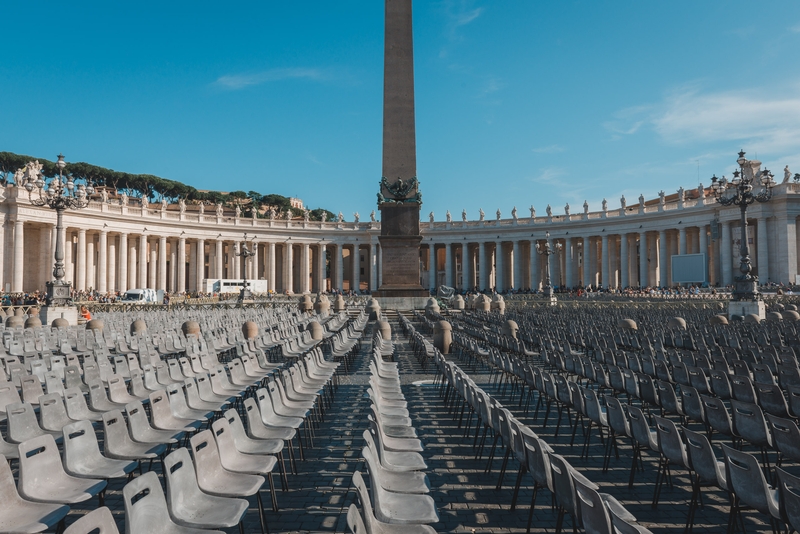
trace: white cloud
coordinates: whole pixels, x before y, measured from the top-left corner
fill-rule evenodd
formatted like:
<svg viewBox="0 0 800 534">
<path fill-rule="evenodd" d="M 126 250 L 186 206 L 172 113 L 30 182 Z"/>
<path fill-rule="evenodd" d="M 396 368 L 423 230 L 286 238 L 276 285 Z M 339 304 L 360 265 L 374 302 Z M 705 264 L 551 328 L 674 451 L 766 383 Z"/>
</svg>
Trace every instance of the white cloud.
<svg viewBox="0 0 800 534">
<path fill-rule="evenodd" d="M 448 57 L 451 48 L 458 42 L 462 41 L 463 39 L 458 30 L 463 27 L 468 25 L 480 17 L 484 10 L 482 7 L 476 8 L 469 8 L 467 5 L 473 3 L 469 0 L 449 0 L 444 3 L 444 9 L 446 20 L 445 31 L 447 42 L 440 50 L 439 57 L 443 59 Z"/>
<path fill-rule="evenodd" d="M 472 10 L 456 14 L 454 18 L 453 25 L 456 27 L 467 25 L 479 17 L 483 13 L 483 8 L 477 8 Z"/>
<path fill-rule="evenodd" d="M 652 128 L 665 142 L 676 144 L 706 142 L 733 141 L 744 142 L 764 152 L 782 151 L 800 145 L 800 99 L 794 87 L 786 96 L 777 94 L 772 88 L 710 92 L 704 92 L 695 85 L 686 85 L 668 94 L 663 101 L 657 104 L 632 107 L 621 110 L 603 125 L 617 137 L 635 134 L 644 127 Z"/>
<path fill-rule="evenodd" d="M 548 146 L 538 147 L 531 150 L 535 153 L 551 153 L 564 152 L 565 148 L 557 144 L 553 144 Z"/>
<path fill-rule="evenodd" d="M 218 78 L 212 85 L 229 90 L 236 90 L 255 85 L 258 85 L 270 82 L 291 79 L 304 79 L 319 80 L 324 77 L 322 72 L 318 69 L 302 68 L 279 68 L 253 73 L 245 74 L 225 75 Z"/>
<path fill-rule="evenodd" d="M 800 33 L 800 24 L 798 24 L 789 28 L 789 31 L 793 33 Z"/>
<path fill-rule="evenodd" d="M 542 184 L 560 185 L 563 183 L 562 178 L 566 175 L 566 171 L 563 169 L 558 167 L 550 166 L 540 170 L 539 174 L 531 179 L 531 181 Z"/>
</svg>

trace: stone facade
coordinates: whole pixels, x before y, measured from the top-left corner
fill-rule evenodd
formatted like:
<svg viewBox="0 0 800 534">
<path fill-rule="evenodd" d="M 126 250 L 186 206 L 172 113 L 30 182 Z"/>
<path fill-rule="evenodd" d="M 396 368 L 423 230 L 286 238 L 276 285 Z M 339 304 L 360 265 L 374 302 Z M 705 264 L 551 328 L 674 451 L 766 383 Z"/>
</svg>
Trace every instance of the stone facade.
<svg viewBox="0 0 800 534">
<path fill-rule="evenodd" d="M 352 223 L 238 218 L 214 213 L 180 212 L 178 206 L 146 208 L 93 201 L 85 210 L 65 212 L 67 278 L 77 289 L 122 290 L 137 287 L 153 287 L 170 291 L 200 291 L 205 278 L 241 278 L 244 274 L 244 264 L 236 253 L 246 231 L 255 244 L 247 278 L 268 280 L 271 290 L 301 292 L 323 289 L 377 289 L 381 283 L 381 222 Z M 534 248 L 550 233 L 551 245 L 561 244 L 561 252 L 550 257 L 554 285 L 619 287 L 672 285 L 669 259 L 672 255 L 705 252 L 708 257 L 708 277 L 710 284 L 730 285 L 738 272 L 739 208 L 724 208 L 707 195 L 703 198 L 628 206 L 624 215 L 618 209 L 575 215 L 481 221 L 422 223 L 420 257 L 422 286 L 428 288 L 440 285 L 503 289 L 541 287 L 545 260 Z M 55 211 L 30 205 L 25 192 L 9 185 L 0 204 L 0 285 L 13 292 L 41 290 L 51 275 L 55 242 Z M 795 283 L 798 272 L 798 217 L 800 213 L 800 184 L 777 184 L 771 202 L 752 205 L 748 211 L 752 261 L 761 282 Z M 351 261 L 358 249 L 358 262 Z"/>
</svg>

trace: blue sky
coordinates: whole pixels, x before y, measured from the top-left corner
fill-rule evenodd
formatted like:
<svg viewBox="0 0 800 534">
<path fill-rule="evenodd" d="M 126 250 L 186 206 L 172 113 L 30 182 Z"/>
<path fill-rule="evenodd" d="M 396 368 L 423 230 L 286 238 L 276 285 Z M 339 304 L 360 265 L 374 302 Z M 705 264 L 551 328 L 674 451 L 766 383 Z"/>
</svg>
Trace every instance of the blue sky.
<svg viewBox="0 0 800 534">
<path fill-rule="evenodd" d="M 567 201 L 578 212 L 586 199 L 594 211 L 605 196 L 613 208 L 624 193 L 629 201 L 708 183 L 712 173 L 731 175 L 739 148 L 762 160 L 780 180 L 784 166 L 800 171 L 800 2 L 687 1 L 418 1 L 414 3 L 418 173 L 424 195 L 423 220 L 431 210 L 440 221 L 448 208 L 457 219 L 464 208 L 476 220 L 479 207 L 492 216 L 499 207 L 506 218 L 515 204 L 523 216 L 532 203 L 541 214 L 549 202 L 559 214 Z M 9 23 L 0 51 L 0 150 L 51 158 L 63 151 L 68 161 L 84 161 L 124 171 L 155 174 L 206 189 L 256 191 L 302 197 L 307 205 L 365 217 L 374 207 L 381 167 L 383 6 L 381 0 L 334 2 L 3 2 L 0 17 Z"/>
</svg>

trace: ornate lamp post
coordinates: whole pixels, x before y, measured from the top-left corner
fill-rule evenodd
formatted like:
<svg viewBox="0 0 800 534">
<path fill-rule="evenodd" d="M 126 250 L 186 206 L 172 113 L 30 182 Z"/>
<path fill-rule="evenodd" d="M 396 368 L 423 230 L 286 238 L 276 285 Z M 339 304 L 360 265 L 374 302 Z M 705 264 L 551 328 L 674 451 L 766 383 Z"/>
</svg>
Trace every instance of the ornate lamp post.
<svg viewBox="0 0 800 534">
<path fill-rule="evenodd" d="M 733 301 L 760 301 L 761 295 L 758 289 L 758 277 L 753 275 L 747 236 L 747 207 L 755 202 L 764 203 L 772 199 L 773 175 L 768 169 L 760 170 L 761 162 L 756 160 L 746 160 L 744 151 L 740 151 L 738 161 L 741 171 L 735 171 L 733 180 L 729 182 L 725 178 L 719 179 L 713 175 L 711 188 L 716 201 L 724 206 L 736 205 L 740 207 L 741 217 L 740 225 L 741 229 L 740 250 L 740 276 L 736 277 L 734 290 L 732 294 Z M 761 191 L 753 192 L 757 186 L 761 187 Z"/>
<path fill-rule="evenodd" d="M 245 232 L 243 242 L 240 251 L 235 255 L 242 257 L 244 260 L 244 271 L 245 275 L 239 297 L 238 298 L 238 302 L 242 302 L 248 300 L 252 300 L 253 298 L 251 291 L 249 290 L 247 278 L 248 266 L 248 260 L 255 255 L 255 251 L 251 250 L 247 248 L 247 235 Z"/>
<path fill-rule="evenodd" d="M 31 167 L 35 172 L 27 172 L 23 184 L 28 193 L 29 199 L 33 205 L 41 207 L 45 206 L 55 210 L 57 215 L 57 222 L 56 226 L 57 234 L 55 252 L 55 263 L 53 271 L 54 280 L 46 283 L 47 290 L 46 299 L 47 306 L 60 307 L 66 307 L 72 304 L 70 283 L 65 281 L 64 250 L 64 239 L 63 214 L 68 209 L 79 210 L 88 206 L 89 198 L 94 192 L 93 184 L 87 180 L 85 184 L 76 184 L 73 178 L 70 174 L 63 171 L 66 165 L 63 154 L 59 154 L 56 165 L 59 172 L 58 176 L 48 180 L 44 176 L 39 168 Z"/>
<path fill-rule="evenodd" d="M 561 243 L 556 243 L 554 249 L 550 247 L 550 233 L 547 231 L 545 235 L 546 239 L 544 245 L 537 243 L 536 246 L 536 253 L 546 257 L 545 264 L 543 295 L 553 301 L 554 299 L 554 294 L 550 276 L 550 256 L 558 253 L 561 249 Z"/>
</svg>

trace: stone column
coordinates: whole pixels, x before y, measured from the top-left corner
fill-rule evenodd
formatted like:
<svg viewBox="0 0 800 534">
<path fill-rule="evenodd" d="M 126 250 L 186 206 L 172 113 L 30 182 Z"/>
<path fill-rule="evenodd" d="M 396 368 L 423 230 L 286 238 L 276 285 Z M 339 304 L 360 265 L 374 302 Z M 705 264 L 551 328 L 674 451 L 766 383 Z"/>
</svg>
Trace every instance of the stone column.
<svg viewBox="0 0 800 534">
<path fill-rule="evenodd" d="M 732 258 L 731 222 L 727 221 L 721 221 L 722 230 L 721 241 L 720 247 L 721 247 L 722 267 L 721 272 L 723 285 L 733 284 Z M 746 240 L 746 235 L 742 237 Z"/>
<path fill-rule="evenodd" d="M 763 216 L 757 220 L 757 270 L 759 281 L 762 285 L 770 281 L 768 249 L 768 237 L 767 218 Z"/>
<path fill-rule="evenodd" d="M 251 278 L 255 280 L 259 280 L 261 278 L 259 266 L 260 258 L 260 252 L 261 244 L 254 241 L 252 245 L 253 249 L 253 256 L 251 260 Z"/>
<path fill-rule="evenodd" d="M 437 274 L 438 268 L 435 248 L 435 244 L 433 242 L 429 242 L 429 264 L 428 262 L 429 285 L 428 289 L 433 290 L 437 287 Z"/>
<path fill-rule="evenodd" d="M 659 245 L 658 254 L 659 282 L 660 287 L 668 287 L 668 274 L 667 265 L 668 261 L 667 250 L 667 237 L 666 230 L 659 230 L 658 247 Z"/>
<path fill-rule="evenodd" d="M 218 237 L 215 242 L 215 256 L 214 260 L 215 268 L 215 272 L 214 274 L 215 278 L 222 279 L 224 278 L 224 272 L 223 262 L 224 258 L 223 245 L 223 241 Z"/>
<path fill-rule="evenodd" d="M 159 236 L 158 257 L 158 278 L 157 289 L 167 290 L 167 281 L 168 277 L 167 268 L 167 240 L 166 236 Z"/>
<path fill-rule="evenodd" d="M 797 272 L 797 235 L 796 218 L 793 213 L 791 215 L 784 211 L 781 215 L 776 216 L 774 223 L 774 233 L 776 237 L 775 244 L 775 255 L 777 269 L 773 270 L 772 275 L 772 279 L 777 282 L 786 283 L 795 283 Z M 729 243 L 727 248 L 730 249 Z"/>
<path fill-rule="evenodd" d="M 108 290 L 107 284 L 108 276 L 108 262 L 107 258 L 108 244 L 108 235 L 107 230 L 104 229 L 100 231 L 98 245 L 98 277 L 97 288 L 100 293 L 106 293 Z"/>
<path fill-rule="evenodd" d="M 515 239 L 512 243 L 513 265 L 513 280 L 511 285 L 513 288 L 518 290 L 523 288 L 522 277 L 522 261 L 520 249 L 520 241 Z"/>
<path fill-rule="evenodd" d="M 327 248 L 324 243 L 319 245 L 318 254 L 318 259 L 316 272 L 317 282 L 317 288 L 318 292 L 324 292 L 326 289 L 326 264 Z"/>
<path fill-rule="evenodd" d="M 378 251 L 378 270 L 377 268 L 378 276 L 378 287 L 383 286 L 383 249 L 379 242 L 377 249 Z"/>
<path fill-rule="evenodd" d="M 239 254 L 241 250 L 240 243 L 237 241 L 233 243 L 232 249 L 233 269 L 233 275 L 229 278 L 234 279 L 241 279 L 242 277 L 241 257 Z"/>
<path fill-rule="evenodd" d="M 202 237 L 197 240 L 197 259 L 196 290 L 202 292 L 205 290 L 205 286 L 204 281 L 206 277 L 205 274 L 205 241 Z"/>
<path fill-rule="evenodd" d="M 308 243 L 302 243 L 302 262 L 301 269 L 302 283 L 300 289 L 302 293 L 310 292 L 310 247 Z"/>
<path fill-rule="evenodd" d="M 147 236 L 143 233 L 139 238 L 139 248 L 137 253 L 139 261 L 138 274 L 138 288 L 147 288 L 147 269 L 148 267 L 147 262 L 148 257 L 147 246 Z"/>
<path fill-rule="evenodd" d="M 625 288 L 631 285 L 630 282 L 629 248 L 628 235 L 624 233 L 620 235 L 620 271 L 621 269 L 620 283 L 621 287 Z"/>
<path fill-rule="evenodd" d="M 648 266 L 648 254 L 647 235 L 646 231 L 639 232 L 639 283 L 640 287 L 646 287 L 649 285 Z"/>
<path fill-rule="evenodd" d="M 177 277 L 176 286 L 176 291 L 181 293 L 186 291 L 186 239 L 182 234 L 178 240 L 178 244 L 176 264 L 177 271 L 176 272 Z"/>
<path fill-rule="evenodd" d="M 704 277 L 706 281 L 710 281 L 709 274 L 709 264 L 708 257 L 709 259 L 708 248 L 708 239 L 705 224 L 698 227 L 699 232 L 698 236 L 699 246 L 699 253 L 705 254 L 704 269 Z"/>
<path fill-rule="evenodd" d="M 94 235 L 88 237 L 86 245 L 86 288 L 94 290 L 96 288 L 95 275 L 95 256 Z"/>
<path fill-rule="evenodd" d="M 149 256 L 148 284 L 147 288 L 158 289 L 158 250 L 154 241 L 149 248 L 150 249 Z"/>
<path fill-rule="evenodd" d="M 76 254 L 75 277 L 76 290 L 82 291 L 86 289 L 86 229 L 81 228 L 78 232 L 78 237 Z M 17 243 L 15 238 L 15 268 L 16 266 L 17 252 L 16 247 Z M 18 228 L 21 228 L 21 222 L 17 221 Z M 15 283 L 16 281 L 16 268 L 15 270 Z M 22 282 L 20 274 L 20 287 Z"/>
<path fill-rule="evenodd" d="M 565 284 L 568 288 L 572 288 L 575 285 L 573 276 L 574 268 L 573 261 L 572 238 L 566 235 L 564 245 L 565 267 Z"/>
<path fill-rule="evenodd" d="M 116 236 L 112 236 L 108 239 L 107 256 L 107 292 L 113 292 L 118 289 L 117 276 L 117 248 L 116 243 L 117 239 Z"/>
<path fill-rule="evenodd" d="M 504 270 L 504 255 L 501 241 L 497 241 L 495 245 L 495 284 L 497 292 L 501 292 L 505 289 Z"/>
<path fill-rule="evenodd" d="M 276 242 L 269 242 L 268 247 L 268 285 L 270 290 L 274 292 L 276 291 Z"/>
<path fill-rule="evenodd" d="M 294 292 L 293 265 L 293 247 L 291 241 L 288 241 L 284 246 L 285 256 L 286 260 L 285 265 L 284 277 L 285 281 L 284 288 L 288 290 L 292 293 Z"/>
<path fill-rule="evenodd" d="M 24 281 L 24 220 L 17 219 L 15 222 L 14 233 L 14 244 L 13 269 L 12 292 L 22 292 L 24 289 L 23 285 Z M 85 229 L 84 236 L 85 238 Z"/>
<path fill-rule="evenodd" d="M 473 286 L 472 279 L 472 257 L 469 251 L 469 245 L 466 241 L 461 244 L 462 250 L 462 279 L 461 288 L 465 290 Z"/>
<path fill-rule="evenodd" d="M 169 273 L 168 288 L 170 292 L 176 292 L 177 284 L 177 242 L 173 239 L 168 240 L 169 254 Z"/>
<path fill-rule="evenodd" d="M 378 270 L 377 245 L 371 241 L 369 247 L 369 256 L 370 260 L 369 264 L 370 274 L 370 280 L 369 291 L 374 292 L 378 287 Z"/>
<path fill-rule="evenodd" d="M 607 289 L 610 287 L 611 280 L 610 275 L 610 267 L 609 263 L 610 257 L 609 252 L 608 235 L 604 234 L 601 238 L 601 254 L 602 286 Z"/>
<path fill-rule="evenodd" d="M 138 288 L 137 267 L 138 263 L 137 258 L 137 250 L 135 241 L 131 239 L 128 244 L 129 245 L 128 258 L 128 285 L 130 289 Z"/>
<path fill-rule="evenodd" d="M 482 291 L 488 288 L 488 264 L 486 250 L 486 243 L 482 241 L 479 244 L 479 256 L 478 260 L 479 264 L 479 286 L 478 290 Z"/>
<path fill-rule="evenodd" d="M 119 257 L 119 269 L 118 288 L 121 293 L 127 292 L 128 286 L 128 234 L 123 232 L 124 233 L 120 233 L 119 250 L 118 249 Z"/>
<path fill-rule="evenodd" d="M 687 242 L 686 227 L 682 226 L 678 229 L 679 237 L 679 255 L 687 255 Z"/>
<path fill-rule="evenodd" d="M 6 287 L 5 284 L 6 280 L 5 275 L 5 250 L 6 246 L 5 223 L 5 216 L 0 214 L 0 291 L 5 291 Z"/>
<path fill-rule="evenodd" d="M 445 245 L 445 285 L 449 287 L 455 287 L 453 280 L 453 263 L 452 244 L 448 242 Z"/>
<path fill-rule="evenodd" d="M 343 244 L 339 243 L 341 244 L 337 244 L 336 261 L 336 284 L 335 289 L 338 289 L 339 291 L 343 291 L 344 271 L 344 254 Z"/>
<path fill-rule="evenodd" d="M 537 244 L 536 240 L 531 240 L 530 243 L 529 257 L 530 267 L 530 289 L 534 291 L 538 290 L 541 282 L 540 264 L 539 256 L 536 245 Z"/>
<path fill-rule="evenodd" d="M 587 287 L 593 284 L 593 278 L 594 266 L 592 262 L 592 256 L 591 251 L 592 247 L 591 242 L 591 237 L 582 237 L 583 241 L 583 286 Z"/>
</svg>

